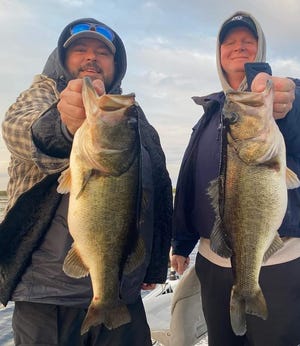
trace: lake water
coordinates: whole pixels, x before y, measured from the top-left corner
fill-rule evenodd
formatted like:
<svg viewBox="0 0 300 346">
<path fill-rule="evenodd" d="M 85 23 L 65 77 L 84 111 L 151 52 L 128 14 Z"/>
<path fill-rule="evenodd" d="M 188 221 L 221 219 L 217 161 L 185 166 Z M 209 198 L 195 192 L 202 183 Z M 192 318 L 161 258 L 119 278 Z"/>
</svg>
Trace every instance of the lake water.
<svg viewBox="0 0 300 346">
<path fill-rule="evenodd" d="M 4 309 L 4 307 L 0 305 L 0 346 L 14 346 L 13 337 L 11 326 L 11 319 L 13 311 L 13 303 L 10 302 Z M 3 196 L 0 196 L 0 222 L 3 218 L 3 214 L 5 207 L 7 199 Z M 204 337 L 200 342 L 195 345 L 200 346 L 207 346 L 207 337 Z M 185 346 L 187 345 L 182 345 Z"/>
</svg>

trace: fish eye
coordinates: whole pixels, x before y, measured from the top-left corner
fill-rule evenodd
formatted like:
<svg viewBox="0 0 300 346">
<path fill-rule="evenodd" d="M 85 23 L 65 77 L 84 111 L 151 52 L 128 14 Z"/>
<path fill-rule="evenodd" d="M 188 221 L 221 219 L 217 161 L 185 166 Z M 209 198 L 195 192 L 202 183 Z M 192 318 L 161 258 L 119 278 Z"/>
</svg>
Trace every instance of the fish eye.
<svg viewBox="0 0 300 346">
<path fill-rule="evenodd" d="M 238 113 L 234 112 L 230 112 L 230 113 L 226 115 L 226 118 L 229 123 L 229 124 L 233 124 L 237 122 L 239 118 L 239 117 Z"/>
</svg>

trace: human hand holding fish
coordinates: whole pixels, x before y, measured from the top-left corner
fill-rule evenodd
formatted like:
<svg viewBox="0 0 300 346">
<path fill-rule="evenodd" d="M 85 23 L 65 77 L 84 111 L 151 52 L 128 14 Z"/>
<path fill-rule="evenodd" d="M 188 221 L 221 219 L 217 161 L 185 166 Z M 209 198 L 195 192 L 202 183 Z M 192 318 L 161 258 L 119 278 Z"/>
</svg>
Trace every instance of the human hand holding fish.
<svg viewBox="0 0 300 346">
<path fill-rule="evenodd" d="M 278 119 L 284 118 L 287 114 L 292 108 L 293 102 L 295 98 L 295 84 L 292 80 L 288 78 L 274 77 L 266 73 L 259 73 L 254 79 L 251 86 L 251 90 L 254 92 L 261 92 L 265 90 L 267 81 L 271 79 L 273 84 L 274 99 L 273 100 L 273 118 Z"/>
<path fill-rule="evenodd" d="M 141 288 L 143 290 L 151 290 L 155 289 L 156 285 L 157 284 L 149 283 L 142 283 Z"/>
<path fill-rule="evenodd" d="M 59 110 L 61 117 L 62 122 L 66 125 L 70 133 L 74 135 L 76 131 L 82 124 L 86 117 L 86 113 L 83 102 L 82 97 L 82 91 L 83 79 L 76 79 L 70 81 L 65 89 L 61 92 L 60 96 L 60 100 L 57 105 L 57 109 Z M 103 81 L 98 79 L 93 81 L 92 83 L 99 97 L 105 93 L 105 87 Z"/>
<path fill-rule="evenodd" d="M 182 275 L 187 268 L 190 262 L 190 259 L 191 258 L 178 255 L 172 255 L 171 258 L 171 267 L 180 275 Z"/>
</svg>

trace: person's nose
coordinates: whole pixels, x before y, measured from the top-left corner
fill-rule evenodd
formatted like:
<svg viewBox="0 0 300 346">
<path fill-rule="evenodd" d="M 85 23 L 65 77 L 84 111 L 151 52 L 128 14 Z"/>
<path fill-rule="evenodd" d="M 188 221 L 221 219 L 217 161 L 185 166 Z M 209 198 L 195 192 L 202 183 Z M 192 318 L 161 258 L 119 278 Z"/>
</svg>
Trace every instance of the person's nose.
<svg viewBox="0 0 300 346">
<path fill-rule="evenodd" d="M 242 42 L 237 42 L 234 48 L 235 48 L 235 51 L 244 51 L 245 49 L 245 44 Z"/>
<path fill-rule="evenodd" d="M 95 54 L 94 50 L 91 49 L 87 51 L 86 54 L 86 59 L 90 61 L 92 61 L 96 60 L 96 52 Z"/>
</svg>

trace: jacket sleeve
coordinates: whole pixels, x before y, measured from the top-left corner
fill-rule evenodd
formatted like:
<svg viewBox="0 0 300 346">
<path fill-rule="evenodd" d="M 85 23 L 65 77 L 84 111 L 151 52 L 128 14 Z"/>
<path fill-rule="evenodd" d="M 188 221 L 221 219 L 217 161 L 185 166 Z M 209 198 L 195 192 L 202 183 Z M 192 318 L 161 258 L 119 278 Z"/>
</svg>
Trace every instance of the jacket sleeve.
<svg viewBox="0 0 300 346">
<path fill-rule="evenodd" d="M 292 110 L 287 114 L 285 118 L 277 120 L 277 123 L 285 139 L 287 155 L 290 155 L 295 157 L 300 158 L 300 79 L 293 79 L 296 85 L 295 94 L 295 98 Z"/>
<path fill-rule="evenodd" d="M 190 213 L 193 208 L 193 198 L 195 186 L 194 184 L 193 169 L 190 164 L 195 161 L 191 156 L 193 151 L 192 148 L 194 147 L 196 138 L 195 134 L 197 129 L 202 121 L 201 118 L 194 128 L 188 145 L 185 151 L 182 161 L 177 182 L 174 206 L 172 233 L 172 254 L 188 257 L 196 245 L 199 239 L 199 235 L 191 224 L 191 218 Z"/>
<path fill-rule="evenodd" d="M 54 103 L 46 112 L 33 123 L 31 128 L 33 140 L 37 148 L 43 153 L 49 156 L 59 158 L 68 158 L 70 155 L 72 145 L 73 137 L 69 132 L 66 127 L 62 122 L 58 111 L 56 107 L 57 103 Z"/>
<path fill-rule="evenodd" d="M 192 190 L 194 185 L 191 182 L 191 178 L 187 176 L 187 169 L 185 169 L 184 164 L 182 164 L 179 175 L 176 189 L 176 193 L 174 206 L 172 242 L 172 254 L 188 257 L 196 245 L 199 239 L 199 234 L 192 231 L 193 228 L 189 224 L 190 220 L 189 211 L 193 209 L 191 204 L 192 200 L 191 196 L 193 195 Z"/>
<path fill-rule="evenodd" d="M 293 79 L 296 85 L 295 94 L 295 98 L 292 110 L 287 114 L 285 118 L 278 120 L 277 123 L 284 137 L 286 146 L 286 156 L 287 166 L 300 178 L 300 79 Z M 299 212 L 300 200 L 300 188 L 288 190 L 288 201 L 287 210 L 279 231 L 280 236 L 299 236 L 300 216 Z"/>
<path fill-rule="evenodd" d="M 153 193 L 153 232 L 152 249 L 149 263 L 144 282 L 149 283 L 162 283 L 166 280 L 168 268 L 171 237 L 171 223 L 173 207 L 172 186 L 170 177 L 166 167 L 166 163 L 165 156 L 160 143 L 159 137 L 156 131 L 147 121 L 141 109 L 139 108 L 141 116 L 141 132 L 142 144 L 148 152 L 151 161 L 152 169 Z"/>
<path fill-rule="evenodd" d="M 53 80 L 42 75 L 37 75 L 30 88 L 21 93 L 14 104 L 8 110 L 2 125 L 2 133 L 8 149 L 11 153 L 13 157 L 21 162 L 33 162 L 42 173 L 49 174 L 59 172 L 68 165 L 68 159 L 59 157 L 53 157 L 42 151 L 36 145 L 31 130 L 34 123 L 38 119 L 44 114 L 46 114 L 47 110 L 52 108 L 59 98 L 59 94 L 56 89 L 55 83 Z"/>
</svg>

